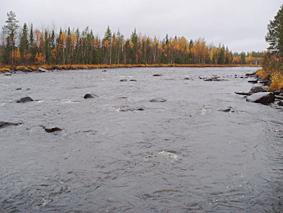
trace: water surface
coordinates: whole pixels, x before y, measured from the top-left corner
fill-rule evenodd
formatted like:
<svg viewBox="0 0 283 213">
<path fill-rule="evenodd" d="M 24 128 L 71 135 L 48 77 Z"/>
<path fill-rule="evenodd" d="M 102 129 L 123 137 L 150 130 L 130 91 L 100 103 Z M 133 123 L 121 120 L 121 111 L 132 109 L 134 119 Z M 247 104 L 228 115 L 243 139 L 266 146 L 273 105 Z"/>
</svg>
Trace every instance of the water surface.
<svg viewBox="0 0 283 213">
<path fill-rule="evenodd" d="M 234 91 L 249 90 L 252 85 L 243 78 L 235 78 L 235 74 L 241 76 L 256 69 L 252 68 L 162 68 L 130 69 L 79 71 L 65 71 L 44 73 L 18 74 L 10 76 L 0 75 L 0 120 L 14 122 L 22 121 L 24 125 L 0 129 L 0 212 L 235 212 L 283 212 L 283 110 L 274 105 L 268 106 L 246 102 L 243 97 L 235 95 Z M 226 81 L 214 82 L 205 82 L 198 77 L 213 75 L 220 75 Z M 64 130 L 56 134 L 47 133 L 40 126 L 59 127 Z M 15 103 L 16 99 L 29 96 L 37 101 L 24 104 Z M 83 100 L 85 93 L 93 93 L 99 96 L 93 99 Z M 153 98 L 166 99 L 166 102 L 149 102 Z M 218 110 L 232 107 L 234 111 L 226 113 Z M 120 83 L 120 79 L 137 79 Z M 161 73 L 160 78 L 151 75 Z M 187 76 L 192 80 L 184 80 Z"/>
</svg>

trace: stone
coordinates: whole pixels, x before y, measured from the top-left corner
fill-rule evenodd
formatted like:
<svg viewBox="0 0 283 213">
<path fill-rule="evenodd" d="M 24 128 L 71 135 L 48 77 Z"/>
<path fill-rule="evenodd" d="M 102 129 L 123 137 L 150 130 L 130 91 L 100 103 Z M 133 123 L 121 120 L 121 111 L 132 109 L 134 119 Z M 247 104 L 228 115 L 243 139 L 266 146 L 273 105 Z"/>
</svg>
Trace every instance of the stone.
<svg viewBox="0 0 283 213">
<path fill-rule="evenodd" d="M 275 97 L 273 93 L 269 92 L 261 92 L 253 94 L 250 96 L 248 96 L 246 100 L 249 102 L 260 103 L 266 105 L 267 105 L 274 102 L 275 101 Z"/>
<path fill-rule="evenodd" d="M 27 96 L 28 97 L 24 97 L 16 101 L 18 103 L 25 103 L 34 101 L 32 98 Z"/>
</svg>

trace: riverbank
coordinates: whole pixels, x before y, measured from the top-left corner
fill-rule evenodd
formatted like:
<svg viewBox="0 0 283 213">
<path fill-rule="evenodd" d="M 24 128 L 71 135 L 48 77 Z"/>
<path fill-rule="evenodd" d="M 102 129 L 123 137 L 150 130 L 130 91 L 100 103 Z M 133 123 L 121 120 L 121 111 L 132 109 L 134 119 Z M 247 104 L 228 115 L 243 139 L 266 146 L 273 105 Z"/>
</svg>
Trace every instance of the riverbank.
<svg viewBox="0 0 283 213">
<path fill-rule="evenodd" d="M 53 65 L 49 65 L 43 64 L 45 65 L 20 65 L 16 66 L 4 65 L 0 65 L 0 73 L 13 72 L 13 71 L 34 72 L 41 71 L 48 70 L 46 71 L 59 70 L 78 70 L 99 69 L 105 69 L 126 68 L 139 68 L 143 67 L 148 68 L 169 67 L 183 67 L 194 68 L 225 67 L 259 67 L 258 65 L 246 64 L 111 64 L 113 65 L 107 64 L 87 64 Z"/>
<path fill-rule="evenodd" d="M 283 90 L 283 73 L 279 71 L 270 72 L 263 70 L 265 69 L 261 69 L 256 72 L 256 76 L 263 81 L 268 85 L 270 90 L 272 91 L 279 90 Z"/>
</svg>

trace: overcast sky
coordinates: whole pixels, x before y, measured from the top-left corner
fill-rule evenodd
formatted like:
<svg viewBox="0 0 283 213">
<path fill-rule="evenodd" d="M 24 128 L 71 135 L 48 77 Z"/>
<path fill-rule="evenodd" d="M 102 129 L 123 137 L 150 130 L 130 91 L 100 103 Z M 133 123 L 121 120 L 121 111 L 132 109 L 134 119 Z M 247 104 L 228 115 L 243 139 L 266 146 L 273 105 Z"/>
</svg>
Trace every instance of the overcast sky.
<svg viewBox="0 0 283 213">
<path fill-rule="evenodd" d="M 161 39 L 167 34 L 171 36 L 185 36 L 189 39 L 205 38 L 207 42 L 216 44 L 223 43 L 234 51 L 242 51 L 263 50 L 267 47 L 264 39 L 267 29 L 267 24 L 275 15 L 283 1 L 281 0 L 0 0 L 0 25 L 3 26 L 6 19 L 6 13 L 12 9 L 16 13 L 17 17 L 21 24 L 25 22 L 32 23 L 39 29 L 47 27 L 50 28 L 56 27 L 56 29 L 69 26 L 82 29 L 88 26 L 94 30 L 96 34 L 103 35 L 108 24 L 113 31 L 120 30 L 123 34 L 127 36 L 132 32 L 135 27 L 139 32 L 152 36 L 156 36 Z"/>
</svg>

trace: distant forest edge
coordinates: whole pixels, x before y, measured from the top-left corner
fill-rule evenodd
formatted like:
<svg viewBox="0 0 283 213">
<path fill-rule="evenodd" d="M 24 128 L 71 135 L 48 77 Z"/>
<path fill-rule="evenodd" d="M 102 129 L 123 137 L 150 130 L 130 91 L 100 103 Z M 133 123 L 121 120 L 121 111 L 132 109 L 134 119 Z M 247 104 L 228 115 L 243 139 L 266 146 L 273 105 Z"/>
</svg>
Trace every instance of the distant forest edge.
<svg viewBox="0 0 283 213">
<path fill-rule="evenodd" d="M 260 52 L 243 53 L 233 53 L 227 46 L 221 45 L 208 45 L 204 39 L 193 40 L 189 40 L 184 37 L 169 37 L 168 35 L 162 40 L 157 39 L 156 37 L 152 38 L 145 35 L 139 34 L 134 30 L 130 37 L 126 38 L 119 32 L 113 33 L 108 26 L 103 39 L 96 35 L 88 27 L 82 31 L 69 28 L 58 32 L 46 29 L 42 30 L 34 29 L 32 25 L 23 24 L 21 28 L 15 14 L 12 11 L 7 14 L 7 20 L 3 28 L 2 41 L 0 47 L 0 64 L 3 69 L 4 65 L 7 68 L 22 65 L 26 66 L 31 65 L 45 65 L 50 69 L 54 65 L 58 65 L 57 68 L 63 69 L 69 66 L 74 68 L 87 67 L 99 68 L 100 67 L 132 67 L 136 66 L 140 67 L 145 66 L 194 66 L 199 67 L 203 65 L 211 66 L 216 65 L 225 65 L 229 66 L 244 65 L 257 65 L 261 63 L 263 58 L 264 53 Z"/>
</svg>

